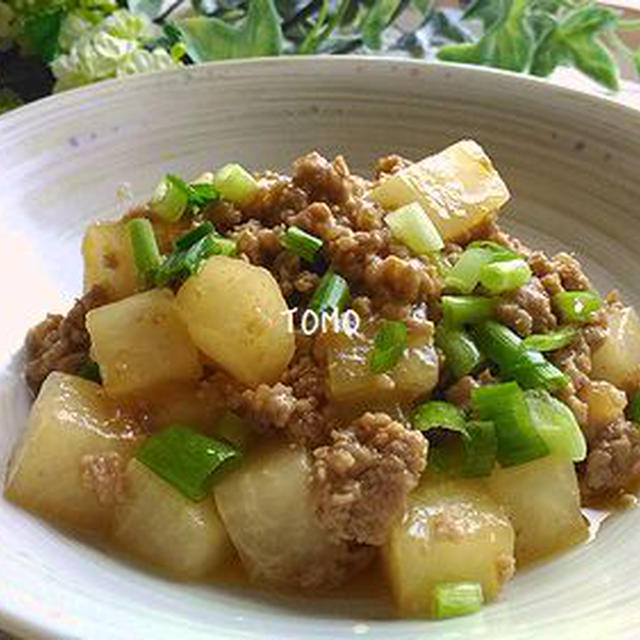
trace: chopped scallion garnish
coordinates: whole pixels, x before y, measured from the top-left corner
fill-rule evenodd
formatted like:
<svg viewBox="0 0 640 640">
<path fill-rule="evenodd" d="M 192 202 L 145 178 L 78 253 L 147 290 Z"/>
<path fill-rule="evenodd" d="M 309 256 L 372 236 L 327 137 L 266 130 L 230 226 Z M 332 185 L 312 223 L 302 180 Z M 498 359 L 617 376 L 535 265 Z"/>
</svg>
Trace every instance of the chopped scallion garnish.
<svg viewBox="0 0 640 640">
<path fill-rule="evenodd" d="M 161 257 L 156 240 L 152 224 L 147 218 L 135 218 L 127 222 L 127 228 L 136 266 L 141 275 L 146 278 L 152 274 L 157 268 L 161 261 Z"/>
<path fill-rule="evenodd" d="M 448 618 L 471 614 L 480 610 L 484 601 L 482 587 L 479 583 L 473 582 L 451 582 L 437 584 L 434 589 L 433 596 L 433 614 L 435 618 Z"/>
<path fill-rule="evenodd" d="M 259 188 L 258 184 L 254 177 L 239 164 L 228 164 L 223 167 L 214 174 L 213 184 L 222 198 L 231 202 L 242 205 L 248 203 L 256 194 Z"/>
<path fill-rule="evenodd" d="M 234 253 L 236 248 L 234 241 L 226 238 L 218 237 L 211 234 L 203 236 L 184 250 L 174 250 L 154 272 L 154 283 L 158 286 L 164 286 L 173 281 L 188 277 L 196 272 L 204 260 L 213 255 L 230 255 Z"/>
<path fill-rule="evenodd" d="M 158 185 L 150 202 L 149 206 L 153 213 L 165 220 L 172 222 L 179 220 L 188 208 L 202 208 L 218 198 L 218 192 L 212 183 L 206 182 L 187 183 L 181 178 L 173 174 L 167 174 Z"/>
<path fill-rule="evenodd" d="M 524 392 L 526 402 L 528 407 L 531 420 L 533 425 L 546 443 L 552 453 L 568 458 L 576 462 L 583 460 L 586 456 L 587 448 L 585 438 L 575 417 L 569 407 L 546 391 L 539 389 L 532 389 Z"/>
<path fill-rule="evenodd" d="M 533 334 L 523 339 L 522 346 L 528 349 L 533 349 L 542 352 L 552 351 L 560 349 L 572 343 L 578 335 L 578 330 L 572 326 L 566 326 L 557 330 L 544 334 Z"/>
<path fill-rule="evenodd" d="M 473 390 L 471 396 L 471 404 L 476 415 L 482 420 L 493 421 L 497 442 L 497 458 L 502 466 L 511 466 L 521 464 L 549 454 L 549 448 L 532 423 L 524 394 L 516 382 L 512 382 L 482 386 Z"/>
<path fill-rule="evenodd" d="M 82 364 L 77 371 L 77 375 L 88 380 L 98 383 L 102 383 L 101 373 L 99 365 L 93 360 L 89 359 Z"/>
<path fill-rule="evenodd" d="M 441 250 L 444 246 L 444 242 L 437 229 L 427 214 L 417 202 L 413 202 L 398 209 L 387 215 L 384 220 L 391 230 L 393 236 L 417 254 L 426 254 Z"/>
<path fill-rule="evenodd" d="M 373 348 L 369 357 L 369 363 L 370 371 L 375 374 L 380 374 L 394 367 L 400 359 L 406 347 L 407 337 L 407 329 L 405 324 L 400 321 L 395 321 L 385 320 L 380 327 L 375 335 Z"/>
<path fill-rule="evenodd" d="M 497 440 L 493 421 L 479 421 L 475 420 L 466 422 L 466 435 L 463 439 L 464 452 L 462 470 L 463 475 L 469 477 L 477 477 L 490 475 L 495 465 L 497 454 Z"/>
<path fill-rule="evenodd" d="M 283 238 L 283 243 L 286 248 L 293 253 L 301 257 L 308 262 L 312 263 L 323 244 L 321 239 L 311 234 L 296 226 L 291 226 L 286 231 Z"/>
<path fill-rule="evenodd" d="M 558 293 L 553 296 L 553 305 L 557 309 L 561 316 L 566 322 L 585 323 L 589 321 L 593 313 L 602 307 L 602 301 L 600 297 L 596 292 L 590 291 L 567 291 Z"/>
<path fill-rule="evenodd" d="M 205 222 L 195 227 L 176 239 L 173 244 L 175 249 L 180 250 L 186 250 L 198 241 L 204 237 L 215 232 L 214 225 L 209 221 L 205 221 Z"/>
<path fill-rule="evenodd" d="M 479 347 L 486 356 L 498 365 L 503 376 L 514 379 L 526 388 L 536 388 L 541 387 L 550 391 L 554 391 L 566 385 L 568 381 L 564 373 L 544 358 L 540 352 L 523 347 L 521 338 L 507 327 L 491 320 L 475 325 L 472 332 Z"/>
<path fill-rule="evenodd" d="M 481 269 L 486 265 L 497 262 L 519 259 L 520 255 L 495 243 L 487 241 L 477 241 L 471 243 L 460 256 L 457 261 L 446 275 L 445 280 L 445 286 L 448 290 L 464 294 L 470 294 L 479 282 Z"/>
<path fill-rule="evenodd" d="M 468 333 L 460 328 L 456 328 L 439 324 L 436 330 L 435 339 L 435 344 L 443 353 L 445 357 L 445 367 L 456 380 L 471 373 L 479 366 L 483 359 L 481 354 L 474 341 Z"/>
<path fill-rule="evenodd" d="M 149 204 L 151 211 L 159 217 L 169 222 L 173 222 L 179 220 L 187 209 L 188 203 L 188 191 L 182 185 L 182 181 L 177 181 L 172 175 L 166 175 L 157 186 Z"/>
<path fill-rule="evenodd" d="M 489 298 L 478 296 L 443 296 L 442 301 L 443 321 L 450 326 L 460 326 L 466 324 L 474 324 L 492 317 L 494 301 Z"/>
<path fill-rule="evenodd" d="M 463 411 L 451 403 L 436 400 L 426 402 L 419 406 L 412 415 L 412 423 L 415 428 L 425 433 L 437 428 L 457 435 L 456 441 L 446 440 L 441 442 L 437 440 L 431 442 L 429 450 L 429 464 L 439 471 L 452 472 L 458 470 L 465 476 L 473 477 L 489 475 L 495 465 L 497 444 L 493 422 L 487 421 L 466 421 Z M 457 452 L 452 446 L 457 445 Z M 462 443 L 462 451 L 459 450 Z"/>
<path fill-rule="evenodd" d="M 527 283 L 531 279 L 532 273 L 526 261 L 522 259 L 515 259 L 513 260 L 492 262 L 481 267 L 479 275 L 479 283 L 488 291 L 494 294 L 498 294 L 514 290 Z"/>
<path fill-rule="evenodd" d="M 421 404 L 415 411 L 412 416 L 412 423 L 415 428 L 421 431 L 427 431 L 433 428 L 441 428 L 462 433 L 465 433 L 465 416 L 461 409 L 450 403 L 443 401 L 433 400 Z"/>
<path fill-rule="evenodd" d="M 341 312 L 350 297 L 348 285 L 345 279 L 331 270 L 328 270 L 321 279 L 313 295 L 309 304 L 309 308 L 319 314 L 326 312 L 330 313 L 334 311 Z"/>
<path fill-rule="evenodd" d="M 198 501 L 204 498 L 210 489 L 214 474 L 232 462 L 241 459 L 241 452 L 228 442 L 211 438 L 198 433 L 187 427 L 179 425 L 169 427 L 158 433 L 151 435 L 141 446 L 135 457 L 192 501 Z"/>
<path fill-rule="evenodd" d="M 636 424 L 640 424 L 640 390 L 637 390 L 634 394 L 628 407 L 627 414 L 630 420 Z"/>
</svg>

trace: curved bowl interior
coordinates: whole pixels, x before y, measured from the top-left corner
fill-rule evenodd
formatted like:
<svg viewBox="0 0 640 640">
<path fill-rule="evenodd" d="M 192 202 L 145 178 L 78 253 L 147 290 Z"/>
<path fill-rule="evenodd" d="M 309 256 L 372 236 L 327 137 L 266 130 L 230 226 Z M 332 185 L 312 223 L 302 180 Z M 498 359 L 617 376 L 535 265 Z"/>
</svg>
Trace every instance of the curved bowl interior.
<svg viewBox="0 0 640 640">
<path fill-rule="evenodd" d="M 0 339 L 0 478 L 27 412 L 27 394 L 18 376 L 21 344 L 25 330 L 51 308 L 63 310 L 81 289 L 80 237 L 86 221 L 118 213 L 117 188 L 128 182 L 135 201 L 148 194 L 159 176 L 169 170 L 188 175 L 233 159 L 251 167 L 287 168 L 297 155 L 314 148 L 326 154 L 344 153 L 354 169 L 370 171 L 375 158 L 392 150 L 416 159 L 463 137 L 473 137 L 486 147 L 511 188 L 514 197 L 503 217 L 508 227 L 549 252 L 568 247 L 579 255 L 601 289 L 618 288 L 630 302 L 639 303 L 640 114 L 603 99 L 596 99 L 532 80 L 479 69 L 355 58 L 276 60 L 214 65 L 100 85 L 47 100 L 0 118 L 0 296 L 2 312 Z M 640 554 L 636 553 L 640 512 L 635 509 L 606 522 L 596 540 L 517 576 L 499 601 L 473 617 L 440 623 L 395 620 L 365 597 L 349 603 L 332 596 L 313 601 L 205 586 L 175 584 L 147 573 L 72 538 L 0 499 L 0 625 L 32 636 L 102 638 L 342 638 L 356 636 L 399 640 L 418 637 L 511 639 L 633 637 L 639 621 Z"/>
</svg>

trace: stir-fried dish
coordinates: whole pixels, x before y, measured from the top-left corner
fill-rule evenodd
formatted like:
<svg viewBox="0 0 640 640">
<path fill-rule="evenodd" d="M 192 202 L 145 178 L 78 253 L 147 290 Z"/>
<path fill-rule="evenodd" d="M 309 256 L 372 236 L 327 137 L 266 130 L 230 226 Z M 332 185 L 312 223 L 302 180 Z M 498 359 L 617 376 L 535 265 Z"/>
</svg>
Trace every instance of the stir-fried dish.
<svg viewBox="0 0 640 640">
<path fill-rule="evenodd" d="M 188 182 L 171 173 L 162 179 L 149 202 L 130 210 L 121 220 L 89 224 L 83 242 L 85 293 L 66 316 L 51 315 L 27 333 L 25 379 L 37 398 L 7 475 L 5 493 L 9 500 L 61 525 L 103 537 L 116 549 L 178 579 L 216 579 L 223 567 L 236 564 L 257 585 L 312 593 L 352 582 L 374 562 L 385 568 L 375 578 L 389 587 L 401 617 L 448 617 L 472 612 L 495 597 L 517 568 L 586 540 L 588 529 L 582 506 L 628 501 L 640 469 L 640 321 L 614 291 L 601 298 L 573 256 L 563 253 L 550 258 L 499 229 L 496 216 L 509 197 L 507 187 L 478 143 L 465 140 L 415 163 L 393 155 L 379 159 L 373 179 L 353 174 L 341 155 L 331 162 L 314 152 L 295 160 L 291 177 L 270 171 L 254 174 L 234 163 Z"/>
</svg>

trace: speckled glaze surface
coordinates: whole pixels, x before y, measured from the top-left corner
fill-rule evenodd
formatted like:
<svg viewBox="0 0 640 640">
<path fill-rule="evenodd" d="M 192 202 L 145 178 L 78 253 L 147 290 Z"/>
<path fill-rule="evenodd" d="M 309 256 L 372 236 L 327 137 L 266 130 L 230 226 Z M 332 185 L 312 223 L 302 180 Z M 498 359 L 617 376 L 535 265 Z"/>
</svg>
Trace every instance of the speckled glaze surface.
<svg viewBox="0 0 640 640">
<path fill-rule="evenodd" d="M 601 289 L 616 287 L 634 304 L 640 304 L 640 113 L 614 103 L 529 79 L 486 70 L 383 60 L 313 58 L 218 64 L 104 84 L 52 98 L 0 117 L 0 477 L 29 408 L 27 394 L 19 375 L 21 343 L 26 329 L 49 310 L 64 310 L 81 287 L 80 237 L 87 220 L 118 214 L 117 188 L 128 181 L 134 200 L 146 196 L 159 176 L 169 170 L 188 175 L 233 159 L 251 167 L 287 167 L 299 153 L 315 148 L 326 154 L 344 152 L 355 169 L 370 170 L 376 156 L 393 151 L 417 158 L 463 137 L 473 137 L 486 147 L 514 194 L 504 216 L 506 225 L 534 245 L 553 251 L 563 247 L 577 252 Z M 0 627 L 27 637 L 113 639 L 237 638 L 266 640 L 355 638 L 406 640 L 418 638 L 516 640 L 551 638 L 640 638 L 640 511 L 634 508 L 606 522 L 595 540 L 551 561 L 518 574 L 499 600 L 475 616 L 446 622 L 400 621 L 365 598 L 347 602 L 329 596 L 316 601 L 204 585 L 178 584 L 153 576 L 55 529 L 0 499 Z"/>
</svg>

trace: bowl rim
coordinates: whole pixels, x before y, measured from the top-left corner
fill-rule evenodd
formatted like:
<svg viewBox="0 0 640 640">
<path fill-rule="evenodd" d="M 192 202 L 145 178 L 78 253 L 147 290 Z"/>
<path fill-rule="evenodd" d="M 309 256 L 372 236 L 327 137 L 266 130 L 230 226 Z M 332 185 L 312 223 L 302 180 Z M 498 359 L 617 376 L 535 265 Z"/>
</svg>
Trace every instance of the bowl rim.
<svg viewBox="0 0 640 640">
<path fill-rule="evenodd" d="M 337 68 L 355 73 L 363 68 L 374 74 L 379 70 L 409 69 L 413 68 L 426 70 L 425 81 L 429 81 L 430 73 L 436 79 L 441 73 L 446 77 L 458 78 L 461 83 L 470 76 L 484 76 L 489 81 L 504 85 L 509 84 L 519 87 L 521 91 L 529 91 L 550 96 L 562 96 L 573 99 L 576 109 L 583 109 L 591 106 L 605 108 L 640 120 L 640 106 L 621 101 L 615 94 L 588 92 L 574 87 L 561 85 L 545 79 L 492 68 L 463 64 L 396 58 L 388 56 L 371 56 L 355 55 L 341 56 L 316 55 L 312 56 L 281 56 L 210 62 L 191 66 L 112 79 L 48 96 L 1 115 L 0 120 L 0 149 L 2 145 L 2 133 L 11 130 L 18 130 L 29 126 L 29 122 L 54 109 L 70 110 L 84 104 L 89 104 L 98 97 L 107 97 L 115 92 L 125 92 L 134 87 L 154 86 L 159 78 L 168 82 L 188 74 L 195 81 L 214 72 L 223 73 L 228 70 L 249 70 L 267 67 L 303 71 L 321 66 L 326 70 Z M 56 622 L 30 617 L 26 609 L 18 603 L 8 600 L 0 603 L 0 630 L 32 638 L 62 637 L 64 630 Z"/>
<path fill-rule="evenodd" d="M 618 109 L 637 116 L 640 111 L 640 99 L 637 104 L 621 98 L 621 94 L 591 87 L 580 88 L 561 84 L 551 79 L 486 66 L 438 61 L 394 57 L 387 55 L 375 56 L 361 55 L 338 55 L 321 54 L 317 55 L 288 55 L 213 61 L 134 75 L 112 78 L 46 96 L 11 110 L 0 115 L 0 132 L 3 128 L 19 125 L 21 119 L 59 105 L 68 107 L 101 94 L 105 95 L 127 89 L 131 86 L 153 85 L 159 76 L 167 80 L 187 75 L 194 79 L 198 76 L 233 68 L 246 69 L 267 66 L 271 67 L 302 68 L 322 66 L 359 69 L 363 67 L 373 68 L 398 67 L 428 69 L 433 72 L 459 76 L 463 78 L 469 75 L 483 75 L 495 81 L 516 83 L 526 90 L 554 93 L 582 101 L 586 104 L 605 104 L 613 109 Z"/>
</svg>

